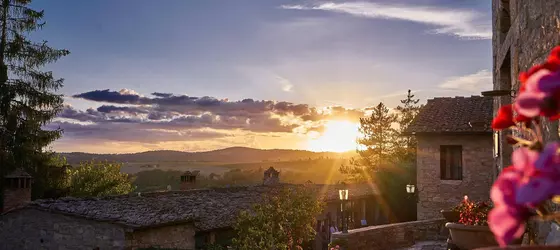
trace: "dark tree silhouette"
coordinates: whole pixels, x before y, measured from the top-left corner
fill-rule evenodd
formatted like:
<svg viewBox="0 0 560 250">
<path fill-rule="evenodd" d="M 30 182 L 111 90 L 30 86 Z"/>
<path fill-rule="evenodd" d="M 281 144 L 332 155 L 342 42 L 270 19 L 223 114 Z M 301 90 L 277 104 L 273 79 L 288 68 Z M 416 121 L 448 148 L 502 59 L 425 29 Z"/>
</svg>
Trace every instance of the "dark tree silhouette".
<svg viewBox="0 0 560 250">
<path fill-rule="evenodd" d="M 47 131 L 42 126 L 48 123 L 61 110 L 63 102 L 62 96 L 54 93 L 63 86 L 63 79 L 58 79 L 54 77 L 51 71 L 42 71 L 41 68 L 47 64 L 54 62 L 61 57 L 70 54 L 67 50 L 54 49 L 48 46 L 46 41 L 35 42 L 28 39 L 29 33 L 44 27 L 43 17 L 45 12 L 34 10 L 28 7 L 32 0 L 2 0 L 0 8 L 0 176 L 3 176 L 17 168 L 22 168 L 35 178 L 34 187 L 46 185 L 43 176 L 47 176 L 47 170 L 48 162 L 52 156 L 46 149 L 49 144 L 61 136 L 61 130 Z M 3 178 L 0 178 L 0 187 L 3 187 Z"/>
</svg>

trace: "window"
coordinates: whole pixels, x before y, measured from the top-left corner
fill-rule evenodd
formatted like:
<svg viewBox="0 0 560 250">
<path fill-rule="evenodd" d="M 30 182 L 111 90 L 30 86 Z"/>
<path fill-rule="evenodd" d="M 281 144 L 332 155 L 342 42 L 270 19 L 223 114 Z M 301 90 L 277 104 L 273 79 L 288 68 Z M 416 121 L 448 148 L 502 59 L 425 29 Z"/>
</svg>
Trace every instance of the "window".
<svg viewBox="0 0 560 250">
<path fill-rule="evenodd" d="M 441 174 L 440 178 L 443 180 L 462 180 L 462 146 L 456 145 L 441 145 L 440 148 L 440 174 Z"/>
</svg>

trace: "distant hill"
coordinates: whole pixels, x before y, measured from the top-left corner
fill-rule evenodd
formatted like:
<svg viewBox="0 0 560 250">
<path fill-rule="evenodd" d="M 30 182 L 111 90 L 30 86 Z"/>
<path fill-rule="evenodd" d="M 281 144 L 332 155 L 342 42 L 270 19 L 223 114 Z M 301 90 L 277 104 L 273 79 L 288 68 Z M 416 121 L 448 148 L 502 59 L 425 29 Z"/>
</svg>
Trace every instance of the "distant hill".
<svg viewBox="0 0 560 250">
<path fill-rule="evenodd" d="M 301 150 L 297 150 L 275 149 L 267 150 L 243 147 L 231 147 L 229 148 L 203 152 L 187 152 L 166 150 L 124 154 L 95 154 L 78 152 L 66 153 L 59 153 L 63 156 L 67 158 L 69 164 L 76 164 L 82 161 L 87 161 L 92 159 L 114 161 L 126 163 L 143 162 L 204 162 L 227 163 L 240 163 L 276 161 L 290 161 L 307 159 L 330 158 L 349 158 L 356 155 L 354 152 L 339 153 L 327 152 L 316 152 Z"/>
</svg>

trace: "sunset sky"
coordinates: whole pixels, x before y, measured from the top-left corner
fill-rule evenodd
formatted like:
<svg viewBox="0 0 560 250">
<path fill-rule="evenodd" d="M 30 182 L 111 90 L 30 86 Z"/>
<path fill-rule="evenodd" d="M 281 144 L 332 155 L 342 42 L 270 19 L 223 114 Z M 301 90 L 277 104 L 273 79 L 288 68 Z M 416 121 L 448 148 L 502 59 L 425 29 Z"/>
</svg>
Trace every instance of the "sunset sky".
<svg viewBox="0 0 560 250">
<path fill-rule="evenodd" d="M 58 76 L 66 79 L 63 91 L 67 107 L 49 127 L 61 127 L 65 131 L 62 139 L 53 144 L 53 150 L 114 153 L 165 149 L 191 151 L 199 151 L 235 146 L 343 151 L 354 149 L 353 141 L 357 133 L 357 122 L 365 109 L 382 101 L 394 108 L 410 88 L 424 101 L 435 96 L 477 95 L 492 88 L 491 65 L 491 0 L 395 0 L 373 1 L 207 0 L 201 1 L 172 0 L 158 1 L 138 0 L 54 1 L 42 0 L 32 5 L 45 11 L 47 26 L 32 37 L 48 40 L 51 46 L 70 50 L 71 54 L 49 67 Z"/>
</svg>

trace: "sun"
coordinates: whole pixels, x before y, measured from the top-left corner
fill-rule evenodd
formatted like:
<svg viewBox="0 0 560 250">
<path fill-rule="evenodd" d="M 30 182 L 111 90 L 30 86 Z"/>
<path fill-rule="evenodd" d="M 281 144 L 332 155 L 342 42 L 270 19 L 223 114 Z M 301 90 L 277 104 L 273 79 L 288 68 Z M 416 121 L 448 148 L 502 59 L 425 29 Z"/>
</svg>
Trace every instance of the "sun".
<svg viewBox="0 0 560 250">
<path fill-rule="evenodd" d="M 308 149 L 312 151 L 321 152 L 321 151 L 340 152 L 344 152 L 354 150 L 356 149 L 356 139 L 360 136 L 359 129 L 359 124 L 348 121 L 328 121 L 325 125 L 325 129 L 322 135 L 318 133 L 312 134 L 309 136 L 311 137 L 308 141 Z"/>
</svg>

